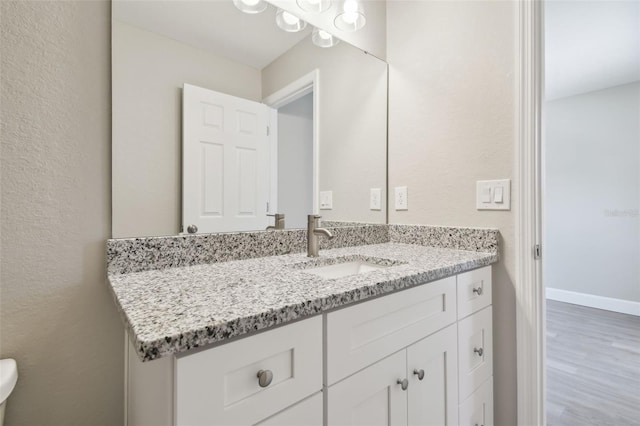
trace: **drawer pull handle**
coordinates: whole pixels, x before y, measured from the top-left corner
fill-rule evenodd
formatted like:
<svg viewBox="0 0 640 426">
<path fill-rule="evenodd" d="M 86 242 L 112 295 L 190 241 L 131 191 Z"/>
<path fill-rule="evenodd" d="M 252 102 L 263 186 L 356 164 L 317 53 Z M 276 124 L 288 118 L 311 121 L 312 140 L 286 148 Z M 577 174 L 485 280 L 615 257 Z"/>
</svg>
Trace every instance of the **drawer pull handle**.
<svg viewBox="0 0 640 426">
<path fill-rule="evenodd" d="M 479 288 L 473 288 L 473 293 L 475 293 L 479 296 L 483 294 L 483 290 L 482 287 L 477 287 Z"/>
<path fill-rule="evenodd" d="M 413 372 L 413 374 L 418 376 L 418 380 L 422 381 L 424 379 L 425 373 L 423 369 L 417 370 L 419 369 L 414 369 Z"/>
<path fill-rule="evenodd" d="M 273 379 L 273 374 L 271 370 L 259 370 L 257 374 L 259 386 L 264 388 L 270 385 Z"/>
<path fill-rule="evenodd" d="M 409 383 L 407 379 L 406 378 L 404 379 L 399 379 L 397 380 L 397 384 L 400 384 L 403 391 L 407 390 Z"/>
<path fill-rule="evenodd" d="M 482 357 L 484 352 L 483 349 L 484 348 L 474 348 L 474 353 L 477 353 L 478 355 L 478 356 Z"/>
</svg>

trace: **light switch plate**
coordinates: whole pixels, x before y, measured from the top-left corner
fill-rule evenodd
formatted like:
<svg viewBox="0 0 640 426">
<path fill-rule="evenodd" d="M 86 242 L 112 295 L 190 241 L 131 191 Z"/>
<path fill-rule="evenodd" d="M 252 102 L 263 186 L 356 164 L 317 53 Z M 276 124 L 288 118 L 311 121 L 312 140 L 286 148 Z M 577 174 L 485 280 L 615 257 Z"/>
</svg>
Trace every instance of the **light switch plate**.
<svg viewBox="0 0 640 426">
<path fill-rule="evenodd" d="M 395 187 L 395 210 L 408 210 L 408 191 L 406 185 L 401 187 Z"/>
<path fill-rule="evenodd" d="M 322 210 L 331 210 L 332 208 L 332 191 L 320 191 L 320 204 L 319 208 Z"/>
<path fill-rule="evenodd" d="M 477 210 L 510 210 L 510 179 L 505 179 L 503 180 L 497 180 L 477 181 L 476 190 L 476 206 Z"/>
<path fill-rule="evenodd" d="M 381 210 L 381 199 L 382 195 L 381 188 L 371 188 L 370 191 L 370 210 Z"/>
</svg>

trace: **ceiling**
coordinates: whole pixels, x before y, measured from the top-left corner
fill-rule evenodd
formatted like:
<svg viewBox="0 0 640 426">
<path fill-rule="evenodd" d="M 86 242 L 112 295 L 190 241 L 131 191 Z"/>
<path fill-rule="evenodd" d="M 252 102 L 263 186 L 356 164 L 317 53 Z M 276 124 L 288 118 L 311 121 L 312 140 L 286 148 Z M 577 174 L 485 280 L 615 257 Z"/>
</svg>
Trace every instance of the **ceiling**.
<svg viewBox="0 0 640 426">
<path fill-rule="evenodd" d="M 275 21 L 276 9 L 272 6 L 260 14 L 250 15 L 239 11 L 230 0 L 202 1 L 179 0 L 163 1 L 115 0 L 113 4 L 113 18 L 145 30 L 163 35 L 175 40 L 260 70 L 309 35 L 311 31 L 310 25 L 301 33 L 287 33 L 277 27 Z"/>
<path fill-rule="evenodd" d="M 640 1 L 610 1 L 550 0 L 545 3 L 545 92 L 547 99 L 555 99 L 603 89 L 640 80 Z"/>
</svg>

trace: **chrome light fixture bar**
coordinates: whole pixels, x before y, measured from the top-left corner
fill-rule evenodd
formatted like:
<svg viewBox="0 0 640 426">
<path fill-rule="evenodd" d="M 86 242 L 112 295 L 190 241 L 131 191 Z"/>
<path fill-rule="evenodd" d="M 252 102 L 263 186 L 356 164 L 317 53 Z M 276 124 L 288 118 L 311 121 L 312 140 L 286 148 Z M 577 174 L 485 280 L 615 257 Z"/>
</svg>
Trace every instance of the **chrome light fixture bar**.
<svg viewBox="0 0 640 426">
<path fill-rule="evenodd" d="M 276 23 L 278 27 L 287 32 L 297 32 L 302 31 L 306 27 L 307 23 L 301 19 L 289 12 L 285 11 L 281 9 L 278 9 L 276 15 Z"/>
<path fill-rule="evenodd" d="M 267 9 L 268 3 L 264 0 L 233 0 L 234 5 L 243 12 L 250 14 L 257 14 L 262 12 Z"/>
<path fill-rule="evenodd" d="M 297 3 L 300 8 L 306 12 L 315 13 L 322 13 L 328 10 L 331 6 L 331 0 L 297 0 Z"/>
<path fill-rule="evenodd" d="M 323 30 L 314 27 L 312 34 L 312 40 L 313 44 L 319 47 L 324 48 L 329 48 L 334 46 L 338 44 L 340 40 L 331 34 Z"/>
<path fill-rule="evenodd" d="M 342 7 L 342 11 L 337 15 L 334 21 L 334 24 L 339 30 L 347 32 L 353 32 L 359 30 L 366 24 L 366 20 L 363 7 L 360 1 L 354 0 L 345 0 Z"/>
</svg>

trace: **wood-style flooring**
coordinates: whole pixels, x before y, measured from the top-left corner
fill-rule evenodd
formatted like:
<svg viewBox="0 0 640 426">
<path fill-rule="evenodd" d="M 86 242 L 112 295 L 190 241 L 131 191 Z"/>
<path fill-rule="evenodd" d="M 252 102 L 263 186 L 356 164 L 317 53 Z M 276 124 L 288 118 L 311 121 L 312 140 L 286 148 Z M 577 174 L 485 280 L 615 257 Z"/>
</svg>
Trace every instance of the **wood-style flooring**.
<svg viewBox="0 0 640 426">
<path fill-rule="evenodd" d="M 547 356 L 546 360 L 547 374 L 547 425 L 552 426 L 584 426 L 591 425 L 608 426 L 640 426 L 640 317 L 547 300 Z"/>
</svg>

